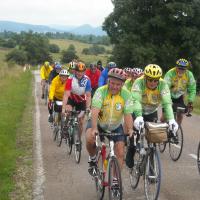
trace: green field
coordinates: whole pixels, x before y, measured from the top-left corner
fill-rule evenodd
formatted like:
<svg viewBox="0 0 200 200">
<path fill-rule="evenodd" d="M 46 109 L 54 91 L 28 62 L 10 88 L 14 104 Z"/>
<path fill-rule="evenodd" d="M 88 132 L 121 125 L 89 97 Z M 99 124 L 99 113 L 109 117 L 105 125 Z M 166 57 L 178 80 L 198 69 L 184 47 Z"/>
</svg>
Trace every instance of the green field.
<svg viewBox="0 0 200 200">
<path fill-rule="evenodd" d="M 84 55 L 81 53 L 84 48 L 88 48 L 92 46 L 92 44 L 88 44 L 76 41 L 64 39 L 51 39 L 50 42 L 52 44 L 57 44 L 60 48 L 61 52 L 62 50 L 66 50 L 69 46 L 71 44 L 73 44 L 74 45 L 77 52 L 77 54 L 81 60 L 85 62 L 85 63 L 89 63 L 100 60 L 102 61 L 103 65 L 106 65 L 108 59 L 110 55 L 108 54 L 100 54 L 96 56 L 94 55 Z M 56 60 L 60 60 L 60 55 L 62 54 L 58 53 L 60 54 L 52 54 L 55 61 Z M 99 45 L 102 46 L 107 50 L 111 50 L 113 48 L 110 46 Z"/>
</svg>

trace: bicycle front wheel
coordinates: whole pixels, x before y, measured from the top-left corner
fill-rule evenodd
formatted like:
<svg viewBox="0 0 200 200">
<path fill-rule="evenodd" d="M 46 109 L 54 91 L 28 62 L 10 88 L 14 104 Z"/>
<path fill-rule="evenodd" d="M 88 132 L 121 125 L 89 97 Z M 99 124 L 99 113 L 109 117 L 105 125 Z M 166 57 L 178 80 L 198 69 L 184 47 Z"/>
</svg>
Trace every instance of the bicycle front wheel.
<svg viewBox="0 0 200 200">
<path fill-rule="evenodd" d="M 56 138 L 56 142 L 58 147 L 60 147 L 62 142 L 62 136 L 60 128 L 58 128 L 58 130 L 55 136 Z"/>
<path fill-rule="evenodd" d="M 140 155 L 138 151 L 136 151 L 134 157 L 134 165 L 132 169 L 130 169 L 129 174 L 130 181 L 131 187 L 133 190 L 137 188 L 140 178 L 140 174 L 139 170 L 140 164 Z"/>
<path fill-rule="evenodd" d="M 200 141 L 199 143 L 197 153 L 197 167 L 198 165 L 199 175 L 200 173 Z"/>
<path fill-rule="evenodd" d="M 162 142 L 164 143 L 159 143 L 158 146 L 159 147 L 159 151 L 162 153 L 165 151 L 166 147 L 166 142 Z"/>
<path fill-rule="evenodd" d="M 116 157 L 113 156 L 109 161 L 108 174 L 109 193 L 109 200 L 122 200 L 122 184 L 121 173 L 119 165 Z"/>
<path fill-rule="evenodd" d="M 80 130 L 78 126 L 75 126 L 73 130 L 74 142 L 74 146 L 75 160 L 77 164 L 80 163 L 81 155 L 82 145 L 81 143 Z"/>
<path fill-rule="evenodd" d="M 174 141 L 172 137 L 169 143 L 169 150 L 170 156 L 173 161 L 177 161 L 180 157 L 182 152 L 183 146 L 183 131 L 181 126 L 179 126 L 179 128 L 176 134 L 177 134 L 177 141 Z"/>
<path fill-rule="evenodd" d="M 66 139 L 66 144 L 68 153 L 70 156 L 72 152 L 73 140 L 73 139 L 71 135 L 69 135 Z"/>
<path fill-rule="evenodd" d="M 104 196 L 105 188 L 104 182 L 105 178 L 105 176 L 103 168 L 103 162 L 102 158 L 101 149 L 99 146 L 97 149 L 97 175 L 94 177 L 95 181 L 96 190 L 97 194 L 97 198 L 98 200 L 102 200 Z"/>
<path fill-rule="evenodd" d="M 145 195 L 147 200 L 157 200 L 159 195 L 160 190 L 161 178 L 161 166 L 159 156 L 156 149 L 151 149 L 150 153 L 147 155 L 146 159 L 146 163 L 144 177 L 144 183 Z"/>
</svg>

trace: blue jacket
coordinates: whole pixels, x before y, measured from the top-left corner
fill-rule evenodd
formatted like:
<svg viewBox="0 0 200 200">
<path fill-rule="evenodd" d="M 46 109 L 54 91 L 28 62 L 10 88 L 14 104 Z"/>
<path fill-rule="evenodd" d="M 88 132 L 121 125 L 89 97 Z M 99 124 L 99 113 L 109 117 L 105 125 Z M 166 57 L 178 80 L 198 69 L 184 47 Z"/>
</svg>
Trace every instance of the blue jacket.
<svg viewBox="0 0 200 200">
<path fill-rule="evenodd" d="M 108 74 L 109 70 L 110 69 L 106 68 L 101 72 L 101 76 L 99 77 L 98 86 L 99 87 L 100 87 L 107 84 Z"/>
</svg>

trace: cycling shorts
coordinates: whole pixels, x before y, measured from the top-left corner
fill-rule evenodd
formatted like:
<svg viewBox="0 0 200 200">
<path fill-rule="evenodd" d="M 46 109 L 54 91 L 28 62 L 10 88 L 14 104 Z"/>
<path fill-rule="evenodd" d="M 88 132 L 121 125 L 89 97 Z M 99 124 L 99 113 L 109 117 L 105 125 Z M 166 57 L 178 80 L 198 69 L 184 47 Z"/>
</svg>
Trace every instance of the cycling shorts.
<svg viewBox="0 0 200 200">
<path fill-rule="evenodd" d="M 70 98 L 68 98 L 67 106 L 68 105 L 72 105 L 70 106 L 75 107 L 76 111 L 86 111 L 86 101 L 80 102 L 78 103 L 73 100 Z"/>
</svg>

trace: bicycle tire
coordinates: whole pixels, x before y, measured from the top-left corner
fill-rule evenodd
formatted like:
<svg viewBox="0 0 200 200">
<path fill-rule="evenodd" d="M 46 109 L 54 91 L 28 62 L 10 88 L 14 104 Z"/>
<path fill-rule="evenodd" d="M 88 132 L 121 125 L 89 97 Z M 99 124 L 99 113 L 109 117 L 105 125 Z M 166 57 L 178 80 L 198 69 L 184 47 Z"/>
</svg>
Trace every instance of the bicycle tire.
<svg viewBox="0 0 200 200">
<path fill-rule="evenodd" d="M 169 142 L 169 152 L 170 156 L 173 161 L 177 161 L 180 157 L 182 152 L 183 146 L 183 131 L 181 126 L 179 126 L 179 128 L 177 132 L 178 140 L 178 145 L 173 143 L 171 139 Z"/>
<path fill-rule="evenodd" d="M 144 176 L 144 185 L 145 195 L 147 200 L 157 200 L 159 195 L 160 190 L 161 178 L 161 168 L 160 159 L 158 153 L 156 149 L 151 149 L 150 153 L 147 155 L 146 156 L 146 162 Z M 153 189 L 151 192 L 151 185 Z M 153 163 L 152 161 L 153 159 Z"/>
<path fill-rule="evenodd" d="M 102 200 L 104 196 L 105 190 L 105 184 L 104 186 L 105 176 L 103 166 L 103 162 L 102 158 L 101 149 L 102 148 L 98 147 L 96 153 L 97 151 L 96 157 L 97 155 L 97 176 L 94 177 L 95 181 L 95 185 L 97 194 L 97 198 L 98 200 Z"/>
<path fill-rule="evenodd" d="M 80 133 L 80 128 L 77 126 L 75 126 L 73 130 L 73 134 L 74 140 L 73 138 L 74 144 L 74 146 L 75 160 L 78 165 L 80 163 L 81 155 L 81 149 L 82 147 Z"/>
<path fill-rule="evenodd" d="M 47 105 L 48 95 L 48 87 L 46 82 L 45 84 L 44 93 L 44 97 L 45 105 Z"/>
<path fill-rule="evenodd" d="M 200 175 L 200 141 L 198 146 L 197 153 L 197 165 L 199 173 Z"/>
<path fill-rule="evenodd" d="M 109 159 L 108 170 L 108 182 L 109 188 L 108 186 L 109 196 L 109 200 L 122 200 L 122 184 L 121 173 L 120 169 L 119 164 L 116 157 L 115 158 L 114 156 Z M 113 184 L 113 179 L 115 175 L 115 184 Z M 117 182 L 117 186 L 116 184 Z"/>
<path fill-rule="evenodd" d="M 136 151 L 134 157 L 134 165 L 132 169 L 130 169 L 129 174 L 130 181 L 131 187 L 133 190 L 137 188 L 140 178 L 140 174 L 139 170 L 140 164 L 140 155 L 138 151 Z"/>
<path fill-rule="evenodd" d="M 61 131 L 59 128 L 56 135 L 56 142 L 58 147 L 60 147 L 62 143 L 62 136 Z"/>
<path fill-rule="evenodd" d="M 66 139 L 67 150 L 69 155 L 71 155 L 72 151 L 73 141 L 72 135 L 70 133 L 69 135 Z"/>
<path fill-rule="evenodd" d="M 164 142 L 163 143 L 159 143 L 158 145 L 160 153 L 164 153 L 164 152 L 166 148 L 166 144 L 168 143 Z"/>
<path fill-rule="evenodd" d="M 58 132 L 58 127 L 56 126 L 54 126 L 53 131 L 53 141 L 56 141 L 57 136 Z"/>
</svg>

